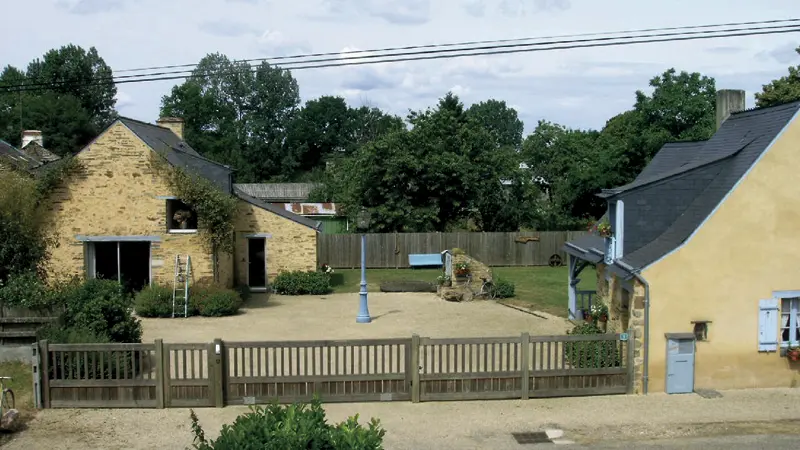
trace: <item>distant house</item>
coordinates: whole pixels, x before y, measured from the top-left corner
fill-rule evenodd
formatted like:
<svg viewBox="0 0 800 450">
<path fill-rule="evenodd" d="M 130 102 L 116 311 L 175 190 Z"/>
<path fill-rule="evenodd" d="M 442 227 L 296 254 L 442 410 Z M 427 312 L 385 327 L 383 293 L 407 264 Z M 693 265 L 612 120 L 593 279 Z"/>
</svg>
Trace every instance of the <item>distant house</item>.
<svg viewBox="0 0 800 450">
<path fill-rule="evenodd" d="M 594 264 L 598 281 L 598 294 L 609 301 L 609 329 L 619 333 L 631 329 L 637 343 L 634 355 L 636 391 L 691 392 L 699 388 L 719 389 L 796 386 L 800 381 L 800 364 L 785 357 L 789 348 L 800 345 L 800 281 L 798 259 L 800 252 L 800 176 L 800 102 L 745 111 L 745 91 L 722 90 L 717 94 L 717 132 L 707 141 L 666 144 L 632 183 L 602 192 L 601 197 L 608 202 L 607 216 L 612 231 L 608 236 L 588 235 L 566 244 L 564 250 L 570 255 L 569 296 L 570 315 L 579 321 L 589 301 L 581 305 L 576 285 L 580 270 Z"/>
<path fill-rule="evenodd" d="M 348 223 L 345 217 L 337 216 L 336 203 L 315 203 L 307 202 L 309 196 L 313 189 L 320 185 L 313 183 L 250 183 L 248 184 L 235 184 L 237 189 L 264 202 L 267 202 L 299 215 L 319 221 L 324 224 L 323 233 L 345 233 L 349 228 Z"/>
<path fill-rule="evenodd" d="M 0 170 L 4 170 L 14 169 L 32 172 L 49 163 L 59 160 L 60 157 L 50 152 L 44 148 L 42 135 L 41 131 L 35 130 L 27 130 L 22 132 L 22 145 L 20 150 L 0 139 Z"/>
</svg>

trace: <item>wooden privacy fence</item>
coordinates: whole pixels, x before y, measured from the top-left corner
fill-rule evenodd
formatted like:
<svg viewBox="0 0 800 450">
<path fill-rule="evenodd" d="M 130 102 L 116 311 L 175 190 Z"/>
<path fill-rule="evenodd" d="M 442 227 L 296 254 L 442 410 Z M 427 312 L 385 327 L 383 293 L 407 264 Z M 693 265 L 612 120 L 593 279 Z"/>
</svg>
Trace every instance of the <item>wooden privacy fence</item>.
<svg viewBox="0 0 800 450">
<path fill-rule="evenodd" d="M 633 346 L 621 334 L 548 336 L 532 336 L 525 333 L 516 337 L 434 339 L 423 337 L 345 341 L 227 342 L 220 340 L 205 344 L 170 344 L 157 340 L 151 344 L 50 344 L 43 340 L 37 347 L 39 380 L 41 407 L 58 408 L 138 407 L 147 408 L 216 406 L 310 401 L 316 394 L 323 402 L 421 401 L 502 399 L 617 394 L 629 393 L 633 384 L 631 366 Z"/>
<path fill-rule="evenodd" d="M 409 268 L 408 255 L 438 253 L 447 249 L 460 248 L 469 255 L 490 266 L 537 266 L 548 265 L 552 255 L 559 255 L 562 261 L 566 262 L 566 256 L 562 249 L 563 244 L 587 233 L 579 231 L 544 231 L 520 233 L 401 233 L 367 234 L 367 268 Z M 353 268 L 360 267 L 360 234 L 318 234 L 317 239 L 317 256 L 319 264 L 327 264 L 334 268 Z"/>
</svg>

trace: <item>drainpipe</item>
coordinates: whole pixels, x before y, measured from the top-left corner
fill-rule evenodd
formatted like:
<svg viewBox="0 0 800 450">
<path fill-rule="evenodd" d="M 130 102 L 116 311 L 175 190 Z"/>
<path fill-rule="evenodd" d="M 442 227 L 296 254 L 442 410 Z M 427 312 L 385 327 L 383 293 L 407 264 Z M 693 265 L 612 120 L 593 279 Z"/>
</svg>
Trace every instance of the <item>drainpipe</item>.
<svg viewBox="0 0 800 450">
<path fill-rule="evenodd" d="M 631 274 L 635 278 L 644 285 L 645 289 L 644 311 L 644 338 L 645 342 L 643 360 L 643 394 L 647 395 L 648 391 L 649 377 L 649 327 L 650 305 L 650 289 L 649 284 L 645 278 L 640 274 L 640 270 L 634 268 L 623 262 L 618 260 L 615 263 Z"/>
</svg>

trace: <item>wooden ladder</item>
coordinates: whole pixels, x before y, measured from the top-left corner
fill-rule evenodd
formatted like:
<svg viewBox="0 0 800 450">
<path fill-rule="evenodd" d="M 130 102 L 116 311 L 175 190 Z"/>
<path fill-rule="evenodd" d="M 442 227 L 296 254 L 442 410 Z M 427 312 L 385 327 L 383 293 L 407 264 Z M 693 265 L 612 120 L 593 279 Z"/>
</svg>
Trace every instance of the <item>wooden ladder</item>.
<svg viewBox="0 0 800 450">
<path fill-rule="evenodd" d="M 175 260 L 175 273 L 173 289 L 173 298 L 172 317 L 180 316 L 182 312 L 183 317 L 188 317 L 189 295 L 189 281 L 191 277 L 191 263 L 189 254 L 185 256 L 185 264 L 181 259 L 181 255 L 176 255 Z"/>
</svg>

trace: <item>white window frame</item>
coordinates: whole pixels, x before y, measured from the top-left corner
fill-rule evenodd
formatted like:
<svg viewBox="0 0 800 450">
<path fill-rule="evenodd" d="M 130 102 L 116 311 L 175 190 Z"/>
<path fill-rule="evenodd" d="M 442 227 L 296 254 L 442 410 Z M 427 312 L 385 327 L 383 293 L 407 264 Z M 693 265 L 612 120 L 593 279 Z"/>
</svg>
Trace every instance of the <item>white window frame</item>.
<svg viewBox="0 0 800 450">
<path fill-rule="evenodd" d="M 170 202 L 173 201 L 181 202 L 177 197 L 162 197 L 165 201 L 165 217 L 166 221 L 167 233 L 172 234 L 194 234 L 198 233 L 198 228 L 190 229 L 171 228 L 171 224 L 173 220 L 170 216 Z M 194 215 L 197 213 L 193 211 Z"/>
<path fill-rule="evenodd" d="M 800 345 L 800 338 L 797 337 L 800 332 L 800 296 L 795 297 L 781 297 L 779 316 L 779 338 L 780 346 L 784 348 Z M 788 329 L 789 340 L 783 340 L 783 332 Z M 784 319 L 786 319 L 786 326 L 784 326 Z"/>
</svg>

